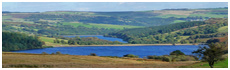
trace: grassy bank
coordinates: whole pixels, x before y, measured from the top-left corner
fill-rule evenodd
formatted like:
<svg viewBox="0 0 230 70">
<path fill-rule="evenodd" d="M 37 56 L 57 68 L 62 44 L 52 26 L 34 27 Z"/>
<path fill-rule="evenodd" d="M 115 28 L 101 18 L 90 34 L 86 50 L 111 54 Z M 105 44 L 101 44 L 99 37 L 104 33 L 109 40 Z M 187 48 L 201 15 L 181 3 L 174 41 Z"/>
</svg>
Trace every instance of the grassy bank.
<svg viewBox="0 0 230 70">
<path fill-rule="evenodd" d="M 55 38 L 51 38 L 42 36 L 38 37 L 40 38 L 40 40 L 45 42 L 46 46 L 70 46 L 68 44 L 54 43 Z M 61 41 L 62 40 L 64 39 L 57 39 Z M 63 41 L 67 42 L 69 41 L 65 40 Z"/>
<path fill-rule="evenodd" d="M 210 68 L 209 64 L 207 63 L 209 62 L 197 62 L 199 63 L 195 63 L 191 65 L 185 66 L 181 66 L 181 68 Z M 217 62 L 214 64 L 214 68 L 228 68 L 228 59 L 225 59 L 225 60 Z"/>
<path fill-rule="evenodd" d="M 112 58 L 108 57 L 90 56 L 86 56 L 68 55 L 54 55 L 36 54 L 18 53 L 3 52 L 2 55 L 2 67 L 5 68 L 176 68 L 182 66 L 189 65 L 196 62 L 196 61 L 177 62 L 167 62 L 151 60 L 132 59 L 130 58 Z"/>
</svg>

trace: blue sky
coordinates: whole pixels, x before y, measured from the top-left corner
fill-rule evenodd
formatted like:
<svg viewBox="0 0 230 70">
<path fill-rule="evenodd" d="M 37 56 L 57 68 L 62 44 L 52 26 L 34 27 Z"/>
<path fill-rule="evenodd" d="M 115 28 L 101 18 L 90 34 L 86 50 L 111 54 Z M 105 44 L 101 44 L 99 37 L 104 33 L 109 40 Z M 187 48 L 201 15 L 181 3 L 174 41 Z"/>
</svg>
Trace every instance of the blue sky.
<svg viewBox="0 0 230 70">
<path fill-rule="evenodd" d="M 2 9 L 3 11 L 22 12 L 36 12 L 55 11 L 136 11 L 155 10 L 168 9 L 187 8 L 191 9 L 202 8 L 210 8 L 227 7 L 229 3 L 225 2 L 2 2 Z"/>
</svg>

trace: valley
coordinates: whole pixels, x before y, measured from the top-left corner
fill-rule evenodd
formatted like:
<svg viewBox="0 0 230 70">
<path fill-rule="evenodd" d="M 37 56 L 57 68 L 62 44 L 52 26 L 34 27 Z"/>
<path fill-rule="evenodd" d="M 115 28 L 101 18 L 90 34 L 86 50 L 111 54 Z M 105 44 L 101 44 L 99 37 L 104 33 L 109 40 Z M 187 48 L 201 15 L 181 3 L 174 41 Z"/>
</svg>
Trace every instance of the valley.
<svg viewBox="0 0 230 70">
<path fill-rule="evenodd" d="M 219 8 L 209 8 L 187 9 L 170 9 L 154 10 L 132 11 L 104 12 L 82 11 L 56 11 L 34 12 L 20 12 L 2 11 L 2 47 L 3 51 L 2 55 L 3 59 L 2 68 L 209 68 L 207 61 L 202 60 L 193 53 L 200 46 L 208 46 L 212 43 L 215 43 L 215 46 L 221 46 L 221 56 L 223 52 L 223 58 L 214 63 L 214 67 L 223 68 L 227 68 L 228 56 L 228 7 L 223 7 Z"/>
</svg>

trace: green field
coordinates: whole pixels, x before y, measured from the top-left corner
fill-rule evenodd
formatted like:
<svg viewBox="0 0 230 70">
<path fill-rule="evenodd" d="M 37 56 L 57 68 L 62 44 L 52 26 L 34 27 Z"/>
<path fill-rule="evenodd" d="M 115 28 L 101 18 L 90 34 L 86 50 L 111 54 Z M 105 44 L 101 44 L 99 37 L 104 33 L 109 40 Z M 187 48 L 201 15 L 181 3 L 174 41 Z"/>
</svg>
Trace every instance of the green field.
<svg viewBox="0 0 230 70">
<path fill-rule="evenodd" d="M 222 15 L 210 14 L 190 14 L 192 15 L 188 15 L 194 17 L 199 16 L 206 17 L 217 18 L 221 18 L 228 17 L 228 15 Z"/>
<path fill-rule="evenodd" d="M 181 40 L 185 40 L 191 36 L 179 36 L 182 38 L 177 41 L 180 42 Z"/>
<path fill-rule="evenodd" d="M 209 64 L 207 63 L 209 62 L 198 62 L 200 63 L 196 63 L 191 65 L 185 66 L 181 66 L 181 68 L 210 68 Z M 214 68 L 228 68 L 228 59 L 225 59 L 225 60 L 214 63 Z"/>
<path fill-rule="evenodd" d="M 123 25 L 117 25 L 105 24 L 101 24 L 87 23 L 88 24 L 78 23 L 68 22 L 64 22 L 63 25 L 70 25 L 75 27 L 82 26 L 90 28 L 94 27 L 101 28 L 106 28 L 111 29 L 109 28 L 118 29 L 131 28 L 140 28 L 144 26 L 137 26 Z"/>
<path fill-rule="evenodd" d="M 41 37 L 39 37 L 41 41 L 44 41 L 47 46 L 56 46 L 65 45 L 69 45 L 67 44 L 55 43 L 54 42 L 55 38 L 52 38 L 40 36 Z M 63 39 L 57 39 L 61 41 Z M 67 42 L 69 41 L 65 40 L 63 41 Z"/>
<path fill-rule="evenodd" d="M 13 16 L 2 16 L 2 20 L 8 19 L 12 17 Z"/>
<path fill-rule="evenodd" d="M 227 32 L 228 32 L 228 26 L 224 26 L 220 28 L 219 27 L 218 32 L 224 32 L 222 33 Z"/>
<path fill-rule="evenodd" d="M 205 17 L 217 18 L 221 18 L 228 17 L 228 15 L 223 15 L 209 14 L 190 14 L 189 16 L 192 17 L 200 16 Z M 168 14 L 166 15 L 160 15 L 156 17 L 165 18 L 173 17 L 178 18 L 184 18 L 189 17 L 185 15 L 178 15 L 172 14 Z M 175 22 L 175 21 L 174 20 L 174 22 Z"/>
<path fill-rule="evenodd" d="M 181 18 L 186 18 L 188 16 L 184 15 L 179 15 L 171 14 L 168 14 L 164 15 L 160 15 L 155 17 L 166 18 L 172 17 Z"/>
<path fill-rule="evenodd" d="M 187 21 L 181 20 L 176 20 L 172 23 L 176 23 L 185 22 Z"/>
</svg>

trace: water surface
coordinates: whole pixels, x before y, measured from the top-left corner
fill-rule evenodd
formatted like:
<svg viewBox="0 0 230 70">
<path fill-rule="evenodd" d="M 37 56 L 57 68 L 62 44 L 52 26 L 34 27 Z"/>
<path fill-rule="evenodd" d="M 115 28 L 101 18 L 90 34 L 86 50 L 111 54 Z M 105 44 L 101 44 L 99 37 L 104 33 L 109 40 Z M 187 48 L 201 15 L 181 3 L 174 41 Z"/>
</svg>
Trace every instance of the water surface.
<svg viewBox="0 0 230 70">
<path fill-rule="evenodd" d="M 75 55 L 89 55 L 91 53 L 95 53 L 99 56 L 115 56 L 122 57 L 124 55 L 128 54 L 132 54 L 137 55 L 142 58 L 151 55 L 159 55 L 157 56 L 164 55 L 169 55 L 171 51 L 179 50 L 186 54 L 187 55 L 191 55 L 193 51 L 197 50 L 198 49 L 198 45 L 179 45 L 175 46 L 169 45 L 165 45 L 163 46 L 116 46 L 98 47 L 66 47 L 59 47 L 51 48 L 37 49 L 29 50 L 17 51 L 13 51 L 13 52 L 30 53 L 41 54 L 43 52 L 50 53 L 48 54 L 54 53 L 58 51 L 59 51 L 64 54 Z"/>
</svg>

